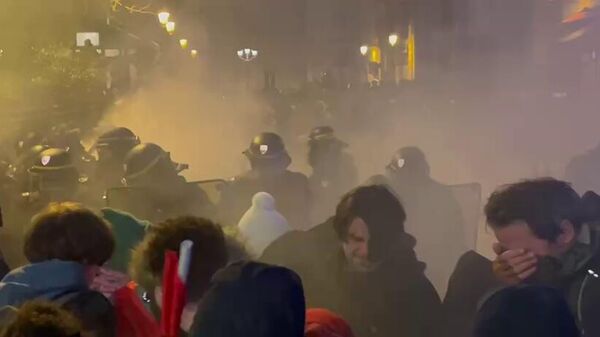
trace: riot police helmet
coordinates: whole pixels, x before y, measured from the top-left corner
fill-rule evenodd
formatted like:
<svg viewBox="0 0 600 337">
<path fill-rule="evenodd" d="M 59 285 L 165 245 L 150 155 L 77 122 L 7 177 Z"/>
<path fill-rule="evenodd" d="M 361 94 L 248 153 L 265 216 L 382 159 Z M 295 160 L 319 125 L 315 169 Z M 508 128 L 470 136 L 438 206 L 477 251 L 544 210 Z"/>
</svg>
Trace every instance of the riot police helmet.
<svg viewBox="0 0 600 337">
<path fill-rule="evenodd" d="M 125 158 L 124 167 L 125 180 L 130 182 L 157 170 L 162 174 L 168 173 L 177 174 L 176 168 L 176 164 L 171 161 L 170 154 L 157 144 L 151 143 L 142 143 L 132 148 Z"/>
<path fill-rule="evenodd" d="M 272 159 L 279 158 L 283 156 L 287 155 L 287 151 L 285 147 L 284 143 L 281 137 L 277 134 L 269 132 L 265 132 L 258 135 L 253 138 L 248 149 L 244 153 L 249 157 L 257 159 Z"/>
<path fill-rule="evenodd" d="M 39 153 L 37 160 L 34 164 L 28 171 L 30 174 L 33 184 L 38 191 L 57 191 L 61 190 L 68 191 L 74 191 L 79 183 L 85 181 L 87 178 L 79 176 L 79 172 L 73 162 L 71 154 L 64 149 L 58 148 L 50 148 Z"/>
<path fill-rule="evenodd" d="M 252 166 L 256 168 L 263 167 L 268 167 L 277 164 L 277 166 L 288 167 L 291 163 L 291 159 L 285 147 L 283 140 L 278 134 L 270 132 L 263 132 L 253 138 L 248 149 L 243 152 L 248 158 Z"/>
<path fill-rule="evenodd" d="M 36 160 L 33 165 L 29 170 L 30 172 L 35 173 L 40 173 L 57 171 L 75 169 L 72 158 L 70 154 L 67 150 L 58 148 L 49 148 L 44 150 L 39 153 Z"/>
<path fill-rule="evenodd" d="M 415 176 L 429 177 L 430 173 L 430 167 L 428 162 L 424 153 L 420 148 L 411 146 L 402 148 L 395 152 L 387 168 L 392 171 L 406 173 Z"/>
<path fill-rule="evenodd" d="M 124 159 L 124 158 L 134 146 L 140 144 L 140 140 L 129 128 L 119 127 L 108 131 L 99 136 L 94 147 L 97 152 L 99 160 L 105 160 L 116 159 L 120 161 Z"/>
<path fill-rule="evenodd" d="M 130 129 L 123 127 L 118 127 L 101 134 L 98 138 L 96 143 L 96 147 L 104 147 L 125 146 L 129 146 L 130 149 L 139 144 L 140 144 L 140 140 Z"/>
<path fill-rule="evenodd" d="M 339 139 L 336 135 L 334 129 L 330 126 L 319 126 L 312 129 L 309 135 L 309 144 L 324 143 L 334 143 L 339 145 L 343 147 L 347 147 L 347 144 Z"/>
</svg>

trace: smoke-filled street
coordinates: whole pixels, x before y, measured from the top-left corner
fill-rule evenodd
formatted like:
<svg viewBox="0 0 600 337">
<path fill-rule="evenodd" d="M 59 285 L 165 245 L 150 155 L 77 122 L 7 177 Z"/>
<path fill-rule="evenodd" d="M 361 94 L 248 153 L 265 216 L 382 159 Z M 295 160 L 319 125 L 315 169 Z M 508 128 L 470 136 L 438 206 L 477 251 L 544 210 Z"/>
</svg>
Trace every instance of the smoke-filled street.
<svg viewBox="0 0 600 337">
<path fill-rule="evenodd" d="M 147 0 L 0 0 L 0 253 L 0 336 L 193 337 L 439 337 L 600 336 L 596 317 L 600 311 L 600 134 L 596 131 L 600 120 L 600 11 L 596 0 Z"/>
</svg>

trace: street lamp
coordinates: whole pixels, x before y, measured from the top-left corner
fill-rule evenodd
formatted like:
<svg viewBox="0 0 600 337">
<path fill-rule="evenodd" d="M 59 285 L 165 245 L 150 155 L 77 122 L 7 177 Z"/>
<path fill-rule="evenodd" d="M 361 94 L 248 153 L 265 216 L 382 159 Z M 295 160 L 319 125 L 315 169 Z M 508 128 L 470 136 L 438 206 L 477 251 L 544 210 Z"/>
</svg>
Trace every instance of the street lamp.
<svg viewBox="0 0 600 337">
<path fill-rule="evenodd" d="M 192 49 L 190 52 L 190 54 L 192 58 L 196 58 L 198 55 L 198 51 L 196 49 Z"/>
<path fill-rule="evenodd" d="M 368 54 L 369 47 L 366 45 L 364 45 L 360 47 L 360 51 L 361 55 L 366 56 L 367 52 Z"/>
<path fill-rule="evenodd" d="M 189 45 L 189 43 L 187 39 L 180 39 L 179 42 L 182 49 L 187 49 Z"/>
<path fill-rule="evenodd" d="M 393 33 L 388 36 L 388 41 L 391 47 L 395 47 L 397 44 L 399 40 L 399 36 L 397 34 Z"/>
<path fill-rule="evenodd" d="M 171 21 L 170 21 L 166 23 L 165 28 L 166 26 L 166 30 L 171 36 L 175 31 L 175 22 Z"/>
<path fill-rule="evenodd" d="M 237 55 L 242 61 L 249 62 L 255 59 L 258 55 L 258 51 L 253 49 L 248 48 L 244 48 L 237 51 Z"/>
<path fill-rule="evenodd" d="M 158 17 L 159 21 L 162 25 L 166 25 L 169 21 L 170 15 L 170 13 L 165 11 L 160 11 L 162 12 L 158 13 Z"/>
</svg>

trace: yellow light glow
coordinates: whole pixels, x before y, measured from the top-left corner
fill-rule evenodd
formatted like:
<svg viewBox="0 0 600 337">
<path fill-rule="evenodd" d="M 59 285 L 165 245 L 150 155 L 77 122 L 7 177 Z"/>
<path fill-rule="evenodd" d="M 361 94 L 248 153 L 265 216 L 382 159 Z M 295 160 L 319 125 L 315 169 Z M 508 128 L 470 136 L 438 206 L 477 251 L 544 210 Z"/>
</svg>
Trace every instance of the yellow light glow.
<svg viewBox="0 0 600 337">
<path fill-rule="evenodd" d="M 192 58 L 196 58 L 198 55 L 198 51 L 196 49 L 192 49 L 190 52 L 190 54 Z"/>
<path fill-rule="evenodd" d="M 175 31 L 175 22 L 171 21 L 170 21 L 166 23 L 166 29 L 169 34 L 173 34 Z"/>
<path fill-rule="evenodd" d="M 182 49 L 187 49 L 189 45 L 189 43 L 187 39 L 180 39 L 179 42 Z"/>
<path fill-rule="evenodd" d="M 406 43 L 407 55 L 407 61 L 405 77 L 406 80 L 415 80 L 416 76 L 416 55 L 415 36 L 413 26 L 414 25 L 410 24 L 408 30 L 408 38 Z"/>
<path fill-rule="evenodd" d="M 378 64 L 381 64 L 382 60 L 381 50 L 379 47 L 375 46 L 372 46 L 368 49 L 370 50 L 369 59 L 370 62 Z"/>
<path fill-rule="evenodd" d="M 166 25 L 169 21 L 170 15 L 170 13 L 165 11 L 161 11 L 163 12 L 158 13 L 158 17 L 159 21 L 162 25 Z"/>
</svg>

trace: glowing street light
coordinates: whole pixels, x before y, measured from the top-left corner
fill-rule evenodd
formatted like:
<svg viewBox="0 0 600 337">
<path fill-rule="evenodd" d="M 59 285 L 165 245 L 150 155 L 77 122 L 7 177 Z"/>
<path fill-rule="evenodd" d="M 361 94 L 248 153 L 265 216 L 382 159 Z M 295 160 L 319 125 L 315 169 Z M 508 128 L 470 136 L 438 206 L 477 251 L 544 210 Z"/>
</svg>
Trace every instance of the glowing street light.
<svg viewBox="0 0 600 337">
<path fill-rule="evenodd" d="M 244 48 L 237 51 L 237 56 L 243 61 L 248 62 L 254 60 L 258 55 L 258 51 L 253 49 L 248 48 Z"/>
<path fill-rule="evenodd" d="M 167 32 L 172 35 L 175 31 L 175 22 L 171 21 L 170 21 L 166 23 L 165 27 Z"/>
<path fill-rule="evenodd" d="M 192 49 L 190 52 L 190 54 L 192 58 L 196 58 L 198 55 L 198 51 L 196 49 Z"/>
<path fill-rule="evenodd" d="M 180 39 L 179 42 L 182 49 L 187 49 L 189 45 L 189 43 L 187 39 Z"/>
<path fill-rule="evenodd" d="M 165 11 L 161 11 L 163 12 L 158 13 L 158 17 L 159 21 L 162 25 L 166 25 L 169 21 L 170 15 L 170 13 Z"/>
<path fill-rule="evenodd" d="M 397 34 L 393 33 L 388 36 L 388 41 L 390 45 L 390 46 L 395 47 L 397 44 L 399 40 L 399 36 Z"/>
<path fill-rule="evenodd" d="M 360 51 L 361 55 L 366 56 L 367 52 L 368 54 L 369 47 L 366 45 L 364 45 L 360 47 Z"/>
</svg>

